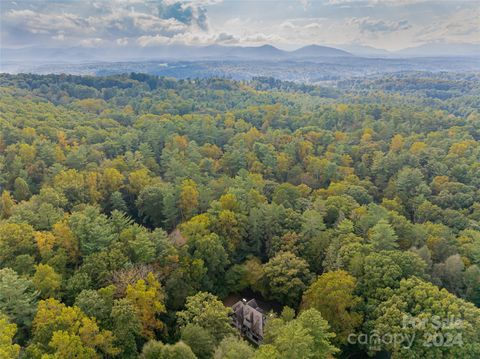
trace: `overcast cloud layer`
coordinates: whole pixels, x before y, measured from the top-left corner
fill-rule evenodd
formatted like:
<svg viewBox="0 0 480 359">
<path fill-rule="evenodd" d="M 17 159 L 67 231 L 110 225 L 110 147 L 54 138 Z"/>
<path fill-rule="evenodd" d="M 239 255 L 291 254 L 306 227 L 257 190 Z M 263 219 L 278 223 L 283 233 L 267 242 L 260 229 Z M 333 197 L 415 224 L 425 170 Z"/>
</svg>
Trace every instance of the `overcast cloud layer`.
<svg viewBox="0 0 480 359">
<path fill-rule="evenodd" d="M 281 1 L 201 0 L 180 1 L 176 0 L 39 0 L 17 1 L 1 0 L 1 46 L 11 48 L 31 46 L 56 47 L 138 46 L 142 47 L 176 43 L 195 45 L 219 44 L 228 45 L 260 45 L 268 43 L 284 48 L 298 47 L 309 44 L 335 45 L 346 44 L 358 44 L 393 50 L 434 42 L 463 43 L 480 43 L 480 1 L 388 0 L 288 0 Z"/>
</svg>

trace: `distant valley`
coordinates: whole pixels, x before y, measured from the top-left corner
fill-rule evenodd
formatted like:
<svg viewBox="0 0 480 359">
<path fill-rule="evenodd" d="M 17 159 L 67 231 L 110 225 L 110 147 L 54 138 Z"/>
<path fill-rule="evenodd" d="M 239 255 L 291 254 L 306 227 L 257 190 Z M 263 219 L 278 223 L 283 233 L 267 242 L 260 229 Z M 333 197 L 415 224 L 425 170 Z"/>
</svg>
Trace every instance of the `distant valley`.
<svg viewBox="0 0 480 359">
<path fill-rule="evenodd" d="M 373 76 L 391 73 L 399 73 L 415 71 L 438 72 L 444 71 L 463 72 L 471 72 L 480 71 L 480 57 L 475 56 L 478 44 L 457 45 L 446 57 L 445 47 L 440 44 L 407 49 L 394 53 L 379 49 L 358 45 L 343 46 L 345 49 L 316 45 L 311 45 L 290 51 L 282 50 L 271 45 L 255 46 L 225 46 L 215 45 L 203 46 L 167 45 L 146 47 L 85 48 L 86 47 L 2 49 L 0 72 L 15 73 L 36 73 L 40 74 L 61 73 L 80 75 L 112 75 L 124 73 L 139 72 L 175 78 L 200 78 L 219 77 L 240 80 L 250 79 L 257 76 L 270 76 L 282 80 L 316 84 L 331 84 L 341 80 L 364 76 Z"/>
</svg>

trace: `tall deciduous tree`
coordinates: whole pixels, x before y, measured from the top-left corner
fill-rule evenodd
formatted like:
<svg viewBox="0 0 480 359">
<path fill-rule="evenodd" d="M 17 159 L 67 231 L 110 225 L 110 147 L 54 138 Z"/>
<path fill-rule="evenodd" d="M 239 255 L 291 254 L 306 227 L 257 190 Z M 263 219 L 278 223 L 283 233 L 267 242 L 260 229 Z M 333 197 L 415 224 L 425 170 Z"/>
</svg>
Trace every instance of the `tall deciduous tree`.
<svg viewBox="0 0 480 359">
<path fill-rule="evenodd" d="M 36 271 L 32 279 L 33 283 L 35 287 L 40 293 L 41 297 L 45 299 L 50 297 L 54 297 L 56 296 L 61 285 L 61 276 L 50 266 L 46 264 L 40 264 L 36 266 Z"/>
<path fill-rule="evenodd" d="M 14 192 L 13 192 L 15 199 L 19 202 L 25 200 L 29 198 L 31 194 L 28 184 L 23 178 L 19 177 L 18 176 L 15 180 L 14 185 Z"/>
<path fill-rule="evenodd" d="M 196 356 L 200 359 L 208 359 L 212 357 L 214 351 L 215 345 L 214 339 L 210 332 L 206 329 L 198 325 L 194 324 L 188 324 L 181 328 L 181 337 L 182 341 L 189 345 Z"/>
<path fill-rule="evenodd" d="M 136 340 L 140 335 L 142 330 L 142 324 L 138 315 L 138 310 L 131 301 L 125 298 L 114 301 L 111 313 L 111 319 L 113 323 L 112 328 L 116 338 L 115 344 L 122 350 L 121 357 L 124 358 L 137 358 L 138 354 Z"/>
<path fill-rule="evenodd" d="M 11 359 L 18 358 L 20 353 L 20 346 L 12 341 L 15 335 L 17 330 L 17 326 L 9 321 L 6 315 L 0 312 L 0 358 Z"/>
<path fill-rule="evenodd" d="M 258 355 L 254 358 L 264 358 L 268 352 L 275 358 L 295 359 L 298 358 L 319 358 L 317 359 L 329 358 L 339 350 L 330 342 L 336 335 L 330 331 L 328 323 L 316 309 L 309 309 L 304 311 L 295 319 L 287 321 L 281 318 L 270 318 L 265 329 L 265 339 L 259 350 Z"/>
<path fill-rule="evenodd" d="M 146 338 L 154 338 L 156 330 L 163 328 L 163 323 L 159 320 L 157 316 L 165 311 L 164 298 L 164 293 L 158 281 L 155 277 L 153 273 L 150 272 L 145 280 L 141 279 L 137 281 L 134 285 L 129 285 L 126 290 L 126 298 L 130 301 L 137 311 L 138 318 L 142 326 L 141 335 Z"/>
<path fill-rule="evenodd" d="M 195 359 L 196 357 L 189 346 L 182 342 L 178 342 L 174 344 L 165 344 L 159 341 L 151 340 L 144 345 L 142 352 L 139 359 Z"/>
<path fill-rule="evenodd" d="M 448 292 L 418 278 L 413 277 L 401 281 L 399 286 L 390 297 L 379 305 L 375 312 L 376 319 L 374 323 L 374 328 L 380 337 L 386 334 L 403 338 L 409 337 L 413 339 L 411 346 L 403 345 L 393 342 L 380 341 L 379 347 L 372 349 L 389 351 L 394 359 L 417 357 L 421 358 L 434 357 L 473 358 L 480 357 L 480 309 Z"/>
<path fill-rule="evenodd" d="M 33 229 L 30 225 L 22 223 L 23 224 L 11 223 L 0 223 L 0 267 L 15 266 L 15 261 L 19 255 L 34 255 L 36 251 L 36 246 Z"/>
<path fill-rule="evenodd" d="M 355 295 L 356 287 L 356 279 L 347 272 L 342 270 L 322 274 L 305 292 L 302 301 L 302 308 L 308 309 L 313 308 L 319 311 L 328 322 L 336 334 L 338 339 L 341 343 L 345 343 L 349 334 L 354 332 L 362 322 L 362 316 L 358 309 L 361 302 L 361 298 Z"/>
<path fill-rule="evenodd" d="M 234 333 L 234 331 L 230 324 L 231 321 L 229 317 L 231 309 L 224 306 L 222 302 L 214 295 L 206 292 L 198 292 L 198 293 L 187 298 L 185 310 L 176 313 L 181 327 L 191 324 L 197 325 L 209 331 L 217 344 L 219 342 L 227 335 Z"/>
<path fill-rule="evenodd" d="M 199 193 L 197 188 L 197 184 L 192 179 L 188 179 L 183 181 L 180 188 L 180 192 L 178 205 L 181 211 L 182 216 L 184 219 L 188 219 L 192 217 L 195 213 L 198 208 L 199 202 Z"/>
<path fill-rule="evenodd" d="M 248 343 L 241 339 L 237 337 L 233 336 L 228 336 L 221 341 L 215 351 L 214 355 L 214 359 L 248 359 L 252 357 L 254 353 L 254 349 Z"/>
<path fill-rule="evenodd" d="M 290 252 L 281 252 L 264 265 L 264 275 L 263 280 L 266 293 L 270 298 L 275 299 L 292 306 L 296 306 L 303 292 L 309 284 L 312 277 L 307 262 Z"/>
<path fill-rule="evenodd" d="M 90 353 L 96 352 L 106 355 L 115 355 L 120 352 L 114 345 L 114 335 L 109 331 L 101 330 L 94 319 L 87 316 L 77 307 L 69 307 L 55 299 L 50 298 L 39 302 L 33 323 L 32 332 L 33 336 L 30 346 L 27 350 L 38 350 L 42 353 L 51 354 L 56 358 L 61 357 L 64 353 L 68 353 L 69 345 L 65 346 L 63 343 L 70 343 L 76 348 L 73 354 L 89 352 Z"/>
</svg>

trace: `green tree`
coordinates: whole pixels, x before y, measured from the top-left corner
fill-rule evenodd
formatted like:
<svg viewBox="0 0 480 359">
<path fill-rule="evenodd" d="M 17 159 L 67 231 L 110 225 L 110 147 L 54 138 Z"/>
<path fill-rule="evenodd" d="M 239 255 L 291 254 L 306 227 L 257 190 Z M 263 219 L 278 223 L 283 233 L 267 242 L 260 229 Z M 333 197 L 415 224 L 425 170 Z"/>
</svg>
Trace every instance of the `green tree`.
<svg viewBox="0 0 480 359">
<path fill-rule="evenodd" d="M 301 234 L 307 238 L 307 239 L 312 240 L 318 238 L 321 234 L 326 228 L 325 224 L 324 224 L 322 215 L 317 211 L 309 209 L 303 213 L 303 220 Z"/>
<path fill-rule="evenodd" d="M 0 218 L 4 219 L 8 218 L 12 215 L 15 204 L 14 200 L 8 191 L 3 191 L 1 195 L 0 210 Z"/>
<path fill-rule="evenodd" d="M 114 191 L 110 196 L 110 202 L 109 204 L 110 212 L 117 210 L 118 211 L 125 213 L 128 211 L 128 207 L 126 202 L 123 197 L 122 193 L 118 191 Z"/>
<path fill-rule="evenodd" d="M 189 346 L 182 342 L 178 342 L 172 345 L 170 344 L 164 344 L 157 341 L 151 340 L 144 345 L 142 352 L 140 356 L 141 359 L 195 359 L 196 357 Z"/>
<path fill-rule="evenodd" d="M 127 299 L 123 298 L 114 301 L 113 306 L 111 311 L 112 329 L 116 337 L 116 344 L 122 351 L 121 358 L 138 358 L 138 353 L 136 341 L 141 334 L 142 328 L 142 323 L 140 322 L 137 308 Z"/>
<path fill-rule="evenodd" d="M 210 290 L 220 290 L 217 283 L 221 283 L 225 273 L 225 269 L 229 263 L 228 255 L 227 254 L 218 235 L 213 233 L 201 237 L 190 242 L 193 253 L 193 258 L 202 260 L 204 265 L 207 270 L 207 282 L 203 285 Z"/>
<path fill-rule="evenodd" d="M 271 344 L 264 344 L 259 347 L 256 351 L 253 357 L 253 359 L 281 359 L 282 357 L 281 355 L 275 346 Z"/>
<path fill-rule="evenodd" d="M 164 223 L 165 219 L 164 214 L 164 186 L 159 184 L 155 184 L 146 187 L 141 191 L 136 201 L 136 205 L 139 211 L 139 214 L 142 219 L 144 223 L 154 227 L 161 227 Z"/>
<path fill-rule="evenodd" d="M 15 323 L 22 327 L 26 327 L 30 325 L 32 319 L 35 311 L 38 293 L 35 290 L 31 281 L 23 277 L 19 277 L 16 272 L 9 268 L 0 269 L 0 312 L 6 314 Z"/>
<path fill-rule="evenodd" d="M 268 297 L 274 299 L 278 300 L 288 305 L 296 306 L 303 292 L 311 281 L 311 274 L 307 262 L 290 252 L 281 252 L 264 265 L 264 274 L 263 281 Z"/>
<path fill-rule="evenodd" d="M 382 219 L 374 226 L 370 230 L 368 235 L 369 241 L 375 251 L 388 250 L 396 249 L 398 246 L 397 242 L 398 238 L 394 230 L 391 226 L 387 221 Z"/>
<path fill-rule="evenodd" d="M 215 351 L 214 355 L 214 359 L 248 359 L 253 357 L 254 351 L 252 347 L 245 341 L 234 336 L 227 336 L 221 341 Z"/>
<path fill-rule="evenodd" d="M 298 199 L 301 197 L 301 193 L 299 189 L 291 184 L 287 182 L 276 187 L 272 198 L 272 202 L 277 204 L 282 205 L 286 208 L 296 208 Z"/>
<path fill-rule="evenodd" d="M 469 266 L 465 272 L 465 282 L 467 287 L 466 290 L 466 298 L 470 301 L 474 303 L 478 308 L 480 305 L 480 269 L 477 265 Z"/>
<path fill-rule="evenodd" d="M 411 346 L 401 345 L 393 342 L 389 343 L 380 342 L 379 347 L 371 348 L 375 351 L 386 350 L 390 352 L 393 358 L 410 358 L 414 357 L 425 358 L 433 357 L 440 358 L 454 357 L 459 358 L 475 358 L 480 356 L 480 310 L 470 303 L 458 298 L 452 294 L 416 277 L 412 277 L 401 281 L 399 287 L 391 293 L 390 297 L 379 305 L 375 312 L 376 319 L 374 323 L 374 329 L 380 337 L 387 333 L 392 336 L 398 335 L 404 337 L 408 335 L 413 339 Z M 434 345 L 437 340 L 449 340 L 452 345 Z"/>
<path fill-rule="evenodd" d="M 313 308 L 319 311 L 328 322 L 342 344 L 346 343 L 347 338 L 350 333 L 354 333 L 362 321 L 362 316 L 358 310 L 361 302 L 361 298 L 355 295 L 356 287 L 356 279 L 347 272 L 342 270 L 322 274 L 304 293 L 302 301 L 302 308 L 306 309 Z"/>
<path fill-rule="evenodd" d="M 192 324 L 188 324 L 181 328 L 181 337 L 182 341 L 189 345 L 192 350 L 196 356 L 200 359 L 208 359 L 212 357 L 214 351 L 215 345 L 213 337 L 208 330 L 198 325 Z"/>
<path fill-rule="evenodd" d="M 465 288 L 464 276 L 465 266 L 463 261 L 460 255 L 456 254 L 448 257 L 443 263 L 436 264 L 433 266 L 432 275 L 435 282 L 444 287 L 452 293 L 456 294 L 458 296 L 464 296 Z"/>
<path fill-rule="evenodd" d="M 109 319 L 112 309 L 116 287 L 112 285 L 97 290 L 87 289 L 81 291 L 75 299 L 75 306 L 79 307 L 86 315 L 96 318 L 102 325 Z M 134 317 L 129 319 L 134 321 Z"/>
<path fill-rule="evenodd" d="M 273 357 L 289 359 L 304 358 L 316 358 L 320 359 L 330 357 L 339 350 L 330 342 L 336 335 L 330 332 L 328 322 L 322 318 L 321 313 L 314 309 L 309 309 L 304 311 L 295 319 L 288 321 L 274 317 L 270 318 L 265 329 L 265 339 L 259 350 L 259 358 L 264 357 L 267 353 L 272 353 Z M 268 348 L 263 349 L 264 345 Z"/>
<path fill-rule="evenodd" d="M 424 202 L 424 197 L 430 194 L 430 189 L 424 180 L 424 177 L 421 171 L 417 168 L 412 168 L 406 167 L 399 171 L 395 183 L 395 193 L 402 201 L 406 206 L 409 211 L 412 212 L 415 205 L 419 205 Z M 414 199 L 419 196 L 418 203 L 414 203 Z"/>
<path fill-rule="evenodd" d="M 107 217 L 103 214 L 100 213 L 98 208 L 90 206 L 87 206 L 83 211 L 75 212 L 69 217 L 69 225 L 73 233 L 80 243 L 80 249 L 83 255 L 91 254 L 100 251 L 105 248 L 114 240 L 115 236 L 113 228 Z"/>
<path fill-rule="evenodd" d="M 33 229 L 30 225 L 22 223 L 23 224 L 11 223 L 0 223 L 0 267 L 15 267 L 15 263 L 18 256 L 25 254 L 34 256 L 36 252 L 36 246 Z"/>
<path fill-rule="evenodd" d="M 25 200 L 26 200 L 30 197 L 31 193 L 27 182 L 23 178 L 19 177 L 17 177 L 14 182 L 14 191 L 13 193 L 16 201 L 19 202 Z"/>
<path fill-rule="evenodd" d="M 185 310 L 177 312 L 178 321 L 181 328 L 182 327 L 191 324 L 197 325 L 205 329 L 213 336 L 215 343 L 218 343 L 227 335 L 234 333 L 234 329 L 230 325 L 231 321 L 229 317 L 231 309 L 224 306 L 222 302 L 214 295 L 206 292 L 199 292 L 194 295 L 187 298 Z"/>
<path fill-rule="evenodd" d="M 55 297 L 58 293 L 61 286 L 61 275 L 55 272 L 55 270 L 50 266 L 46 264 L 40 264 L 36 266 L 36 270 L 34 275 L 32 279 L 34 286 L 40 293 L 41 298 L 45 299 L 51 297 Z"/>
<path fill-rule="evenodd" d="M 416 254 L 412 252 L 388 251 L 382 251 L 377 253 L 372 253 L 365 257 L 363 264 L 363 274 L 360 280 L 359 287 L 363 295 L 370 299 L 377 298 L 381 298 L 387 294 L 389 288 L 397 288 L 401 279 L 407 278 L 414 275 L 421 277 L 425 277 L 426 263 Z"/>
</svg>

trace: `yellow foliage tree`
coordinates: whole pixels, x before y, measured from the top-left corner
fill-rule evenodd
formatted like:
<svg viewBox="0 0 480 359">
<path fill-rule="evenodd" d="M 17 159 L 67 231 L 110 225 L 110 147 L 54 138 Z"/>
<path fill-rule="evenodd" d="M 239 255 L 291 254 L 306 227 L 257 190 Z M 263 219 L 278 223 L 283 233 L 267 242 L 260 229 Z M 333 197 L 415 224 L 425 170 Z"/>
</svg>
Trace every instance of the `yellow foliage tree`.
<svg viewBox="0 0 480 359">
<path fill-rule="evenodd" d="M 56 239 L 52 232 L 35 232 L 34 237 L 40 254 L 43 259 L 49 259 L 52 254 L 53 249 L 56 242 Z"/>
<path fill-rule="evenodd" d="M 104 194 L 108 193 L 112 193 L 119 190 L 122 186 L 124 181 L 124 177 L 117 169 L 113 168 L 106 168 L 103 172 L 101 183 Z"/>
<path fill-rule="evenodd" d="M 128 188 L 130 192 L 136 195 L 138 195 L 141 191 L 141 190 L 152 182 L 152 178 L 150 177 L 149 172 L 147 169 L 144 168 L 131 172 L 128 177 L 129 184 Z"/>
<path fill-rule="evenodd" d="M 425 147 L 426 149 L 426 144 L 423 142 L 414 142 L 411 146 L 410 148 L 410 152 L 415 155 L 417 155 L 424 151 Z"/>
<path fill-rule="evenodd" d="M 128 285 L 126 292 L 126 298 L 136 307 L 138 318 L 142 325 L 142 336 L 149 339 L 155 338 L 155 330 L 163 328 L 163 323 L 156 318 L 158 314 L 165 312 L 164 297 L 163 291 L 158 281 L 151 271 L 147 276 L 146 280 L 140 279 L 133 285 Z"/>
<path fill-rule="evenodd" d="M 36 266 L 36 271 L 32 279 L 35 288 L 41 293 L 41 297 L 44 298 L 54 297 L 57 293 L 61 285 L 61 276 L 50 266 L 46 264 L 40 264 Z"/>
<path fill-rule="evenodd" d="M 78 241 L 75 237 L 68 224 L 66 221 L 62 221 L 53 225 L 53 232 L 56 239 L 56 243 L 59 247 L 64 249 L 68 255 L 71 262 L 76 263 L 79 257 L 79 245 Z"/>
<path fill-rule="evenodd" d="M 182 217 L 185 219 L 189 219 L 194 215 L 199 203 L 199 194 L 196 183 L 192 179 L 188 179 L 183 181 L 180 191 L 179 202 L 179 207 L 181 211 Z"/>
<path fill-rule="evenodd" d="M 33 334 L 32 345 L 43 348 L 42 351 L 53 356 L 45 356 L 48 358 L 65 358 L 62 355 L 67 348 L 60 343 L 71 342 L 78 346 L 78 336 L 82 345 L 94 351 L 105 356 L 113 356 L 119 354 L 119 349 L 114 346 L 114 335 L 109 331 L 100 329 L 94 319 L 89 317 L 78 307 L 69 307 L 55 299 L 51 298 L 39 302 L 37 312 L 34 319 L 32 330 Z M 92 358 L 102 357 L 97 355 Z M 72 357 L 85 358 L 83 357 L 74 356 Z"/>
<path fill-rule="evenodd" d="M 392 138 L 390 145 L 390 151 L 395 152 L 399 152 L 402 148 L 404 143 L 404 139 L 402 135 L 398 134 Z"/>
<path fill-rule="evenodd" d="M 0 358 L 11 359 L 18 358 L 20 351 L 20 346 L 17 344 L 13 344 L 13 337 L 15 336 L 17 329 L 17 325 L 9 323 L 8 318 L 0 312 Z"/>
<path fill-rule="evenodd" d="M 87 177 L 85 179 L 86 185 L 88 189 L 88 193 L 90 201 L 93 204 L 98 202 L 101 198 L 101 194 L 99 191 L 98 187 L 99 177 L 97 173 L 95 172 L 88 172 L 85 177 Z"/>
<path fill-rule="evenodd" d="M 29 164 L 33 163 L 36 157 L 36 150 L 35 146 L 23 143 L 19 145 L 19 148 L 18 153 L 21 159 L 24 164 Z"/>
<path fill-rule="evenodd" d="M 54 350 L 54 354 L 46 354 L 42 355 L 42 359 L 60 359 L 69 358 L 88 359 L 92 359 L 101 358 L 98 354 L 93 348 L 86 346 L 78 335 L 72 335 L 65 331 L 56 331 L 53 335 L 51 340 L 48 346 Z"/>
<path fill-rule="evenodd" d="M 14 200 L 8 191 L 3 191 L 1 197 L 1 207 L 0 218 L 1 218 L 5 219 L 10 217 L 11 216 L 13 212 L 13 208 L 15 204 Z"/>
</svg>

